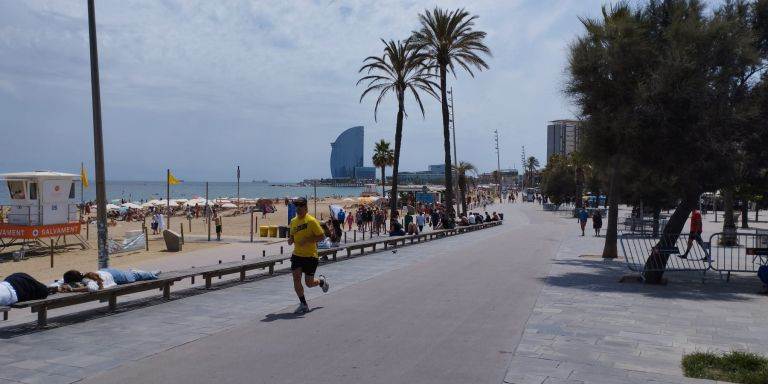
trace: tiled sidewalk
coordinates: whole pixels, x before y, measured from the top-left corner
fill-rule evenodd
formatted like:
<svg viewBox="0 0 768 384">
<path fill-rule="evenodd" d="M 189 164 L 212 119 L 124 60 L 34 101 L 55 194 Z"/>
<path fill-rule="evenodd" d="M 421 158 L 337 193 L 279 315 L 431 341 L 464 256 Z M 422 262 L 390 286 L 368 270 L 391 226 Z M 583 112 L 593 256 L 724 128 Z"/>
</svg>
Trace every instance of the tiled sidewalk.
<svg viewBox="0 0 768 384">
<path fill-rule="evenodd" d="M 631 274 L 623 265 L 623 259 L 603 261 L 600 256 L 604 239 L 573 237 L 564 241 L 511 363 L 504 382 L 517 384 L 540 383 L 675 383 L 712 382 L 685 378 L 679 365 L 683 354 L 695 351 L 726 351 L 738 348 L 768 355 L 768 327 L 764 327 L 764 319 L 768 318 L 767 297 L 755 293 L 761 286 L 753 275 L 739 275 L 726 282 L 711 274 L 703 285 L 697 274 L 666 274 L 670 282 L 665 286 L 653 286 L 636 283 L 618 283 L 621 276 Z"/>
</svg>

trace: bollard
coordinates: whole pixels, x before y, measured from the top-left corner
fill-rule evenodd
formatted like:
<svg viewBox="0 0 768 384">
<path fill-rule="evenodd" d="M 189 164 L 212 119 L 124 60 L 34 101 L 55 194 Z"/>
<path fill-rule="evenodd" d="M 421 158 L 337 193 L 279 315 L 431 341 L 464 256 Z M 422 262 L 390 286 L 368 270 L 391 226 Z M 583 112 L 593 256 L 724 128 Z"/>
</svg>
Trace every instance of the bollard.
<svg viewBox="0 0 768 384">
<path fill-rule="evenodd" d="M 347 241 L 347 234 L 348 233 L 344 232 L 344 242 L 346 245 Z"/>
<path fill-rule="evenodd" d="M 188 230 L 191 234 L 191 225 L 192 219 L 191 215 L 188 219 Z"/>
<path fill-rule="evenodd" d="M 262 253 L 262 257 L 265 257 L 265 250 L 263 250 Z"/>
<path fill-rule="evenodd" d="M 245 260 L 245 255 L 242 255 L 241 260 Z"/>
<path fill-rule="evenodd" d="M 283 246 L 281 246 L 280 249 L 280 254 L 283 254 Z"/>
<path fill-rule="evenodd" d="M 254 232 L 254 213 L 252 209 L 251 208 L 250 217 L 250 240 L 251 244 L 253 242 Z"/>
<path fill-rule="evenodd" d="M 148 229 L 145 225 L 144 227 L 145 243 L 146 251 L 149 251 L 149 246 L 148 233 Z"/>
<path fill-rule="evenodd" d="M 51 245 L 50 252 L 51 250 L 50 257 L 50 267 L 53 268 L 54 268 L 54 241 L 55 240 L 51 239 Z"/>
<path fill-rule="evenodd" d="M 220 275 L 218 277 L 220 281 L 222 278 L 222 276 Z M 222 264 L 222 260 L 219 260 L 218 263 L 221 264 Z"/>
<path fill-rule="evenodd" d="M 362 232 L 362 240 L 365 241 L 365 227 Z"/>
<path fill-rule="evenodd" d="M 353 242 L 356 242 L 356 230 L 354 230 L 353 235 Z"/>
<path fill-rule="evenodd" d="M 195 281 L 195 276 L 193 276 L 195 275 L 191 276 L 191 284 L 194 285 Z M 196 267 L 194 266 L 190 267 L 193 269 Z"/>
<path fill-rule="evenodd" d="M 185 244 L 184 237 L 184 230 L 183 223 L 180 222 L 180 227 L 181 243 L 184 244 Z"/>
</svg>

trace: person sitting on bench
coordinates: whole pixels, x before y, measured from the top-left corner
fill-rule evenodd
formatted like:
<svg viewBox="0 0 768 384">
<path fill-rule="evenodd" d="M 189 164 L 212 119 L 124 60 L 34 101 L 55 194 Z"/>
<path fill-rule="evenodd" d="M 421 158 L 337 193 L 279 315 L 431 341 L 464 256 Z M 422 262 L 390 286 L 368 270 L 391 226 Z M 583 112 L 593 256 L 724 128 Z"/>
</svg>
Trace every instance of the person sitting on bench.
<svg viewBox="0 0 768 384">
<path fill-rule="evenodd" d="M 88 272 L 84 274 L 76 270 L 71 270 L 66 272 L 61 282 L 54 283 L 54 286 L 58 286 L 59 290 L 65 292 L 93 292 L 118 285 L 132 283 L 138 281 L 155 280 L 161 272 L 160 270 L 149 272 L 133 269 L 127 271 L 111 268 L 107 268 L 92 272 Z"/>
<path fill-rule="evenodd" d="M 404 236 L 405 232 L 400 222 L 395 220 L 391 222 L 391 229 L 389 233 L 390 236 Z"/>
<path fill-rule="evenodd" d="M 49 293 L 55 293 L 57 289 L 53 288 L 49 289 L 42 283 L 33 278 L 29 275 L 25 273 L 13 273 L 5 278 L 0 284 L 0 306 L 8 306 L 20 302 L 34 300 L 45 299 Z"/>
</svg>

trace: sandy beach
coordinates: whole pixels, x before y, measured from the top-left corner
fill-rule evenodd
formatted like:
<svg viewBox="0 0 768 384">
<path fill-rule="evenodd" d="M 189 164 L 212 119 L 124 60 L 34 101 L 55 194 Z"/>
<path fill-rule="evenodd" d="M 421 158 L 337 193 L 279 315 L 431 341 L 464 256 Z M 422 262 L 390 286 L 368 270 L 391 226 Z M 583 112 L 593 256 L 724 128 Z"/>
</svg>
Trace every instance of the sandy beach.
<svg viewBox="0 0 768 384">
<path fill-rule="evenodd" d="M 203 218 L 192 218 L 191 223 L 183 216 L 175 216 L 171 218 L 169 228 L 180 233 L 180 225 L 183 225 L 185 243 L 181 252 L 172 254 L 167 251 L 161 234 L 153 235 L 149 229 L 149 252 L 144 249 L 110 255 L 110 267 L 121 268 L 128 268 L 140 263 L 144 265 L 151 265 L 153 260 L 158 260 L 171 255 L 177 255 L 239 241 L 250 241 L 251 214 L 233 215 L 233 209 L 222 213 L 223 241 L 217 242 L 214 225 L 211 225 L 211 242 L 207 242 L 208 226 Z M 98 251 L 96 229 L 96 224 L 90 224 L 89 229 L 82 225 L 81 234 L 84 239 L 87 231 L 90 249 L 82 250 L 74 237 L 69 237 L 66 242 L 70 245 L 65 248 L 57 249 L 54 255 L 54 269 L 50 265 L 50 252 L 37 254 L 28 254 L 26 259 L 16 262 L 5 259 L 0 265 L 0 279 L 14 272 L 26 272 L 42 282 L 49 282 L 61 277 L 64 272 L 70 269 L 77 269 L 83 271 L 97 269 Z M 287 225 L 287 206 L 278 203 L 277 212 L 268 214 L 264 218 L 260 212 L 254 212 L 254 241 L 265 242 L 279 240 L 274 238 L 259 238 L 258 225 Z M 329 205 L 334 204 L 342 206 L 346 210 L 354 212 L 355 203 L 331 198 L 320 198 L 317 202 L 317 219 L 327 219 L 329 215 Z M 118 221 L 116 225 L 108 227 L 108 237 L 118 242 L 123 239 L 127 231 L 141 230 L 143 221 L 129 222 Z M 310 215 L 315 213 L 315 201 L 310 199 L 309 204 Z M 2 250 L 7 253 L 14 248 Z M 146 221 L 148 228 L 150 218 Z"/>
</svg>

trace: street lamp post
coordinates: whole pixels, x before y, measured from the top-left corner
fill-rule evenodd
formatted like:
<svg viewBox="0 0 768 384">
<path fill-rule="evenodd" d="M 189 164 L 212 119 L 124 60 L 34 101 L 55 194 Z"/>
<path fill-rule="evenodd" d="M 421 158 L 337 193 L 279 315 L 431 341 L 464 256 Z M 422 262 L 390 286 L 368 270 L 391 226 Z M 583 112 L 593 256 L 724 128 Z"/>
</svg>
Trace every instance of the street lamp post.
<svg viewBox="0 0 768 384">
<path fill-rule="evenodd" d="M 107 227 L 106 204 L 105 174 L 101 111 L 97 43 L 94 0 L 88 0 L 88 17 L 90 52 L 90 59 L 92 91 L 92 107 L 94 131 L 94 145 L 96 188 L 97 220 L 98 246 L 98 266 L 100 269 L 109 267 L 109 257 L 107 245 Z"/>
<path fill-rule="evenodd" d="M 497 154 L 497 167 L 499 186 L 499 192 L 500 204 L 502 201 L 502 190 L 503 178 L 500 169 L 500 156 L 499 145 L 498 130 L 494 130 L 495 136 L 495 147 Z"/>
</svg>

